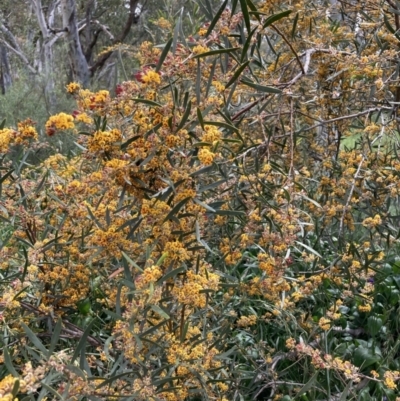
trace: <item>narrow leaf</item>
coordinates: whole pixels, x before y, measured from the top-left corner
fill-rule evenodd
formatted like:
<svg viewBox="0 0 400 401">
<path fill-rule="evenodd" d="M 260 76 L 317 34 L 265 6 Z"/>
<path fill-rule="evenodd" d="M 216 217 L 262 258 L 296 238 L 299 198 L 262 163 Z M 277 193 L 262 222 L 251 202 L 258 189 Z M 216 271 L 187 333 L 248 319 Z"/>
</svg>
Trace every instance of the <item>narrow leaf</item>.
<svg viewBox="0 0 400 401">
<path fill-rule="evenodd" d="M 173 38 L 170 38 L 167 43 L 166 43 L 158 61 L 157 65 L 155 69 L 156 72 L 159 72 L 166 57 L 171 47 L 173 40 Z"/>
<path fill-rule="evenodd" d="M 225 89 L 229 88 L 239 77 L 244 70 L 248 65 L 250 62 L 250 60 L 248 60 L 237 69 L 234 74 L 225 86 Z"/>
<path fill-rule="evenodd" d="M 15 377 L 19 377 L 19 376 L 13 365 L 11 357 L 8 351 L 7 346 L 4 346 L 3 349 L 4 361 L 5 367 L 6 365 L 7 370 L 11 375 Z"/>
<path fill-rule="evenodd" d="M 304 394 L 311 389 L 315 382 L 319 373 L 319 371 L 317 371 L 311 378 L 300 390 L 296 395 L 294 398 L 295 399 L 299 398 L 300 396 Z"/>
<path fill-rule="evenodd" d="M 167 221 L 177 214 L 180 210 L 191 198 L 192 197 L 187 197 L 176 204 L 171 210 L 165 218 L 163 222 L 165 222 Z"/>
<path fill-rule="evenodd" d="M 182 129 L 186 122 L 190 114 L 191 110 L 191 101 L 189 101 L 187 107 L 177 128 L 176 131 L 177 132 L 181 129 Z"/>
<path fill-rule="evenodd" d="M 239 49 L 239 47 L 235 47 L 233 48 L 224 48 L 213 50 L 208 51 L 194 56 L 193 59 L 201 58 L 220 54 L 231 53 Z"/>
<path fill-rule="evenodd" d="M 285 17 L 289 15 L 292 11 L 291 10 L 287 10 L 280 13 L 276 14 L 273 15 L 268 18 L 267 19 L 263 25 L 263 29 L 264 29 L 272 24 Z"/>
<path fill-rule="evenodd" d="M 170 319 L 170 317 L 163 309 L 156 305 L 151 305 L 150 308 L 156 313 L 165 319 Z"/>
<path fill-rule="evenodd" d="M 169 272 L 159 279 L 158 284 L 160 284 L 167 280 L 176 276 L 177 275 L 186 271 L 186 267 L 184 266 L 182 266 Z"/>
<path fill-rule="evenodd" d="M 140 268 L 125 252 L 121 251 L 122 256 L 124 257 L 129 264 L 137 269 L 141 272 L 143 272 L 143 269 Z"/>
<path fill-rule="evenodd" d="M 86 346 L 87 339 L 91 331 L 92 327 L 94 323 L 97 319 L 97 317 L 94 317 L 89 323 L 78 343 L 71 360 L 71 364 L 75 363 L 74 362 L 80 354 L 81 352 Z"/>
<path fill-rule="evenodd" d="M 208 28 L 207 32 L 205 36 L 207 37 L 212 31 L 220 18 L 228 3 L 228 0 L 225 0 L 215 15 L 213 19 Z"/>
<path fill-rule="evenodd" d="M 54 352 L 56 345 L 60 337 L 60 335 L 62 327 L 62 319 L 59 318 L 54 328 L 51 338 L 51 342 L 49 350 L 50 356 Z"/>
<path fill-rule="evenodd" d="M 240 0 L 243 16 L 248 34 L 250 34 L 251 28 L 250 17 L 248 8 L 246 0 Z"/>
<path fill-rule="evenodd" d="M 251 87 L 261 92 L 277 94 L 280 94 L 282 91 L 278 89 L 254 83 L 250 81 L 241 79 L 241 83 Z"/>
<path fill-rule="evenodd" d="M 204 131 L 204 120 L 200 109 L 198 107 L 197 110 L 197 117 L 202 128 Z"/>
<path fill-rule="evenodd" d="M 163 106 L 159 103 L 155 102 L 151 100 L 139 98 L 133 98 L 132 101 L 139 103 L 147 104 L 147 105 L 155 107 L 161 107 Z"/>
<path fill-rule="evenodd" d="M 315 250 L 309 246 L 305 244 L 298 241 L 295 241 L 297 244 L 303 247 L 312 253 L 316 256 L 322 259 L 322 256 Z"/>
<path fill-rule="evenodd" d="M 45 348 L 43 344 L 40 340 L 26 324 L 22 322 L 20 322 L 21 325 L 30 341 L 34 344 L 37 349 L 41 351 L 43 355 L 47 358 L 49 357 L 49 351 Z"/>
</svg>

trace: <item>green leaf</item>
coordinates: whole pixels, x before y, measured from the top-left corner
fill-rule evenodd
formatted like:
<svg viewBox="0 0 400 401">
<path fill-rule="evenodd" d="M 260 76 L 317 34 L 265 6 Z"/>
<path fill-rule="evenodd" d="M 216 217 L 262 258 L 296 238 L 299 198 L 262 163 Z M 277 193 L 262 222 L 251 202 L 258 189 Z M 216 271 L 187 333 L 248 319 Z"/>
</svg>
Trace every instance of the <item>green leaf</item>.
<svg viewBox="0 0 400 401">
<path fill-rule="evenodd" d="M 224 48 L 213 50 L 208 51 L 194 56 L 193 59 L 201 58 L 205 57 L 210 56 L 221 54 L 230 53 L 235 51 L 239 49 L 239 47 L 236 47 L 232 48 Z"/>
<path fill-rule="evenodd" d="M 90 312 L 91 308 L 91 303 L 89 299 L 87 298 L 83 300 L 78 302 L 77 304 L 79 312 L 84 315 L 86 315 Z"/>
<path fill-rule="evenodd" d="M 255 13 L 258 11 L 256 6 L 253 4 L 251 0 L 246 0 L 247 2 L 247 4 L 250 10 Z"/>
<path fill-rule="evenodd" d="M 121 144 L 120 149 L 121 147 L 121 151 L 122 150 L 126 149 L 129 145 L 141 137 L 141 135 L 137 135 L 137 136 L 132 137 L 128 139 L 128 140 Z"/>
<path fill-rule="evenodd" d="M 138 103 L 142 103 L 150 106 L 157 107 L 162 107 L 162 105 L 161 104 L 151 100 L 139 98 L 135 98 L 131 99 L 131 100 Z"/>
<path fill-rule="evenodd" d="M 34 333 L 25 323 L 21 322 L 20 323 L 26 334 L 29 339 L 35 346 L 46 358 L 46 360 L 49 356 L 49 351 L 45 348 L 43 344 L 40 340 Z"/>
<path fill-rule="evenodd" d="M 223 210 L 219 209 L 214 212 L 218 215 L 227 216 L 231 216 L 242 217 L 246 215 L 246 213 L 242 211 L 228 210 Z"/>
<path fill-rule="evenodd" d="M 207 38 L 212 31 L 220 18 L 228 3 L 228 0 L 225 0 L 215 15 L 208 28 L 206 35 Z"/>
<path fill-rule="evenodd" d="M 291 10 L 287 10 L 280 13 L 276 14 L 273 15 L 268 18 L 267 19 L 263 25 L 263 29 L 264 29 L 274 23 L 283 18 L 287 16 L 292 12 Z"/>
<path fill-rule="evenodd" d="M 292 39 L 296 38 L 295 37 L 297 25 L 299 17 L 299 13 L 296 13 L 296 15 L 293 22 L 291 34 Z"/>
<path fill-rule="evenodd" d="M 376 316 L 370 316 L 368 319 L 367 325 L 368 333 L 373 337 L 375 337 L 380 331 L 383 325 L 383 323 L 382 319 Z"/>
<path fill-rule="evenodd" d="M 383 15 L 384 19 L 384 23 L 386 27 L 390 32 L 390 33 L 395 34 L 396 31 L 395 30 L 391 25 L 385 13 Z"/>
<path fill-rule="evenodd" d="M 209 166 L 203 167 L 198 170 L 195 171 L 188 176 L 193 177 L 204 174 L 209 173 L 215 169 L 215 165 L 211 165 Z"/>
<path fill-rule="evenodd" d="M 167 273 L 158 280 L 158 284 L 160 284 L 167 280 L 176 276 L 177 275 L 186 271 L 186 267 L 184 266 L 182 266 L 178 268 L 171 271 Z"/>
<path fill-rule="evenodd" d="M 20 386 L 20 382 L 18 378 L 17 380 L 15 380 L 12 391 L 12 394 L 13 398 L 17 396 Z"/>
<path fill-rule="evenodd" d="M 234 74 L 225 86 L 225 89 L 229 88 L 239 77 L 244 70 L 248 65 L 250 62 L 250 60 L 248 60 L 237 69 Z"/>
<path fill-rule="evenodd" d="M 14 169 L 10 169 L 7 173 L 0 177 L 0 197 L 2 193 L 2 184 L 14 171 Z"/>
<path fill-rule="evenodd" d="M 319 371 L 318 371 L 314 373 L 314 374 L 311 378 L 299 391 L 294 398 L 295 399 L 299 398 L 299 397 L 307 392 L 313 387 L 319 373 Z"/>
<path fill-rule="evenodd" d="M 163 222 L 165 222 L 167 221 L 177 214 L 182 207 L 191 199 L 191 197 L 187 197 L 176 204 L 171 210 L 165 218 Z"/>
<path fill-rule="evenodd" d="M 308 250 L 309 252 L 313 253 L 313 254 L 321 259 L 323 259 L 322 255 L 321 255 L 315 250 L 311 247 L 305 244 L 298 241 L 296 241 L 294 242 Z"/>
<path fill-rule="evenodd" d="M 194 202 L 200 206 L 201 206 L 207 210 L 212 213 L 216 213 L 216 210 L 209 206 L 203 202 L 196 198 L 193 198 Z"/>
<path fill-rule="evenodd" d="M 226 183 L 226 181 L 225 179 L 221 179 L 221 180 L 216 181 L 212 183 L 199 188 L 197 191 L 197 193 L 199 193 L 216 188 L 224 183 Z"/>
<path fill-rule="evenodd" d="M 143 269 L 142 269 L 123 251 L 121 251 L 122 256 L 124 257 L 129 264 L 137 269 L 141 272 L 143 272 Z"/>
<path fill-rule="evenodd" d="M 92 327 L 94 323 L 97 319 L 97 317 L 94 317 L 89 323 L 87 327 L 83 333 L 80 339 L 74 352 L 71 360 L 71 364 L 75 363 L 74 362 L 80 354 L 82 350 L 84 350 L 86 346 L 87 339 L 90 334 Z"/>
<path fill-rule="evenodd" d="M 230 124 L 224 122 L 218 121 L 204 121 L 204 124 L 207 125 L 217 126 L 223 128 L 227 129 L 236 133 L 240 132 L 238 131 L 240 130 L 236 127 Z"/>
<path fill-rule="evenodd" d="M 62 327 L 62 320 L 60 317 L 57 321 L 56 325 L 54 327 L 53 332 L 51 338 L 51 342 L 49 350 L 50 355 L 52 355 L 55 349 L 57 343 L 60 337 L 60 335 Z"/>
<path fill-rule="evenodd" d="M 204 130 L 204 120 L 200 109 L 198 107 L 197 109 L 197 117 L 200 124 L 203 130 Z"/>
<path fill-rule="evenodd" d="M 153 304 L 154 305 L 150 305 L 150 308 L 156 313 L 165 319 L 170 319 L 170 317 L 163 309 L 158 306 Z"/>
<path fill-rule="evenodd" d="M 177 46 L 179 34 L 181 30 L 182 17 L 182 13 L 183 9 L 182 8 L 179 16 L 176 22 L 174 29 L 172 46 L 172 50 L 173 54 L 175 54 Z"/>
<path fill-rule="evenodd" d="M 156 72 L 159 72 L 166 57 L 171 47 L 173 40 L 173 38 L 170 38 L 167 43 L 166 43 L 158 61 L 157 65 L 155 69 Z"/>
<path fill-rule="evenodd" d="M 241 7 L 246 27 L 248 34 L 250 34 L 251 29 L 251 25 L 249 12 L 246 0 L 240 0 Z"/>
<path fill-rule="evenodd" d="M 185 341 L 188 329 L 190 325 L 190 323 L 188 319 L 184 324 L 183 329 L 181 332 L 180 339 L 181 343 Z"/>
<path fill-rule="evenodd" d="M 197 66 L 196 81 L 195 90 L 196 94 L 196 98 L 197 104 L 200 104 L 201 100 L 201 81 L 202 75 L 200 59 L 198 57 L 197 62 Z"/>
<path fill-rule="evenodd" d="M 176 133 L 177 132 L 181 129 L 182 129 L 186 122 L 189 117 L 191 110 L 191 101 L 189 101 L 186 109 L 178 126 L 176 129 Z"/>
<path fill-rule="evenodd" d="M 54 389 L 43 381 L 41 383 L 42 388 L 43 387 L 55 396 L 59 398 L 60 400 L 64 400 L 64 397 L 60 394 Z"/>
<path fill-rule="evenodd" d="M 86 205 L 86 207 L 88 211 L 89 215 L 92 221 L 93 220 L 95 222 L 98 227 L 99 228 L 104 231 L 104 228 L 98 219 L 96 218 L 88 205 Z"/>
<path fill-rule="evenodd" d="M 266 86 L 254 83 L 250 81 L 242 79 L 240 82 L 261 92 L 276 94 L 278 94 L 282 93 L 282 91 L 276 88 Z"/>
<path fill-rule="evenodd" d="M 360 346 L 355 350 L 354 355 L 354 363 L 357 367 L 361 367 L 364 369 L 374 364 L 380 360 L 379 356 L 373 353 L 372 349 L 366 347 Z"/>
<path fill-rule="evenodd" d="M 240 60 L 240 62 L 243 62 L 246 58 L 247 60 L 247 53 L 249 48 L 252 41 L 252 38 L 254 34 L 258 29 L 258 27 L 255 27 L 249 34 L 246 41 L 243 46 L 242 49 Z"/>
<path fill-rule="evenodd" d="M 157 266 L 161 266 L 166 258 L 167 258 L 168 254 L 168 252 L 164 252 L 161 257 L 160 257 L 156 263 Z"/>
<path fill-rule="evenodd" d="M 11 357 L 8 351 L 8 347 L 6 346 L 3 347 L 4 362 L 5 366 L 6 366 L 7 370 L 11 375 L 15 377 L 19 377 L 19 376 L 13 365 Z"/>
<path fill-rule="evenodd" d="M 339 401 L 346 401 L 349 393 L 352 386 L 353 382 L 350 380 L 347 384 L 345 388 L 342 393 L 340 398 Z"/>
</svg>

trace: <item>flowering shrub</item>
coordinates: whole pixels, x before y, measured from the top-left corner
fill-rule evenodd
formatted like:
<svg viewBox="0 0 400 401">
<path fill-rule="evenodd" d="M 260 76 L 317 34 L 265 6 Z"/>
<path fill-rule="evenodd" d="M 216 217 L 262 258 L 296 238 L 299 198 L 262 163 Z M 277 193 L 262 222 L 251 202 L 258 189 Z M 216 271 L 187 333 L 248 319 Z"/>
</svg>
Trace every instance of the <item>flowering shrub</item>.
<svg viewBox="0 0 400 401">
<path fill-rule="evenodd" d="M 368 1 L 370 23 L 362 22 L 360 5 L 347 10 L 342 20 L 328 17 L 341 11 L 325 4 L 241 1 L 241 11 L 221 7 L 189 42 L 172 39 L 162 49 L 144 42 L 137 57 L 144 68 L 133 80 L 119 84 L 114 98 L 106 91 L 92 92 L 73 82 L 66 89 L 76 100 L 76 111 L 51 116 L 46 125 L 46 135 L 60 135 L 72 129 L 80 152 L 73 155 L 54 154 L 35 167 L 25 162 L 37 137 L 32 121 L 21 122 L 17 129 L 0 128 L 2 175 L 0 179 L 1 247 L 1 340 L 4 347 L 0 393 L 3 400 L 26 399 L 104 400 L 209 400 L 292 399 L 395 399 L 399 374 L 397 327 L 400 302 L 398 247 L 398 217 L 399 173 L 396 92 L 394 79 L 397 36 L 390 32 L 390 11 L 382 2 Z M 14 147 L 26 146 L 21 156 L 15 156 Z"/>
</svg>

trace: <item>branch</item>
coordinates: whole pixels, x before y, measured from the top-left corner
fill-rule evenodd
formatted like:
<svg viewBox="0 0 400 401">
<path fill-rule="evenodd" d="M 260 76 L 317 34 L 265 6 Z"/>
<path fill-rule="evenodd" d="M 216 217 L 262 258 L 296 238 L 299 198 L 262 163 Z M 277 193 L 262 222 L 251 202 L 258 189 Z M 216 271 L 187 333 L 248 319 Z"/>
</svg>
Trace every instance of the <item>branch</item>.
<svg viewBox="0 0 400 401">
<path fill-rule="evenodd" d="M 4 34 L 4 35 L 8 37 L 11 43 L 12 44 L 8 43 L 5 39 L 0 38 L 0 40 L 4 45 L 18 56 L 24 63 L 32 73 L 36 74 L 37 72 L 31 65 L 31 64 L 25 55 L 20 48 L 17 42 L 15 37 L 13 35 L 6 27 L 6 26 L 1 23 L 0 24 L 0 32 L 1 30 Z"/>
<path fill-rule="evenodd" d="M 137 13 L 138 3 L 139 5 L 139 0 L 129 0 L 130 8 L 129 15 L 124 27 L 124 28 L 119 36 L 113 41 L 112 46 L 123 42 L 129 33 L 132 25 L 140 17 Z M 113 52 L 111 49 L 110 51 L 102 55 L 90 68 L 92 76 L 98 69 L 102 68 Z"/>
<path fill-rule="evenodd" d="M 110 30 L 107 26 L 102 24 L 97 20 L 92 20 L 91 23 L 94 24 L 98 25 L 101 31 L 102 31 L 113 41 L 115 41 L 115 37 L 113 35 L 110 31 Z"/>
<path fill-rule="evenodd" d="M 271 28 L 275 30 L 282 38 L 287 44 L 288 45 L 295 56 L 296 59 L 301 69 L 302 73 L 303 76 L 304 74 L 305 76 L 306 72 L 299 57 L 297 53 L 291 44 L 285 36 L 276 26 L 272 25 L 271 24 Z"/>
<path fill-rule="evenodd" d="M 321 121 L 307 128 L 296 131 L 295 134 L 297 134 L 301 132 L 305 132 L 313 129 L 326 124 L 331 124 L 331 123 L 343 120 L 349 119 L 356 118 L 363 115 L 369 114 L 373 112 L 379 111 L 383 109 L 390 110 L 392 110 L 392 108 L 386 107 L 376 107 L 367 110 L 349 115 L 339 117 L 329 120 L 327 120 Z"/>
<path fill-rule="evenodd" d="M 395 16 L 395 20 L 396 30 L 397 32 L 400 28 L 400 22 L 399 13 L 398 15 L 399 10 L 396 4 L 391 0 L 386 0 L 387 3 L 393 8 Z"/>
</svg>

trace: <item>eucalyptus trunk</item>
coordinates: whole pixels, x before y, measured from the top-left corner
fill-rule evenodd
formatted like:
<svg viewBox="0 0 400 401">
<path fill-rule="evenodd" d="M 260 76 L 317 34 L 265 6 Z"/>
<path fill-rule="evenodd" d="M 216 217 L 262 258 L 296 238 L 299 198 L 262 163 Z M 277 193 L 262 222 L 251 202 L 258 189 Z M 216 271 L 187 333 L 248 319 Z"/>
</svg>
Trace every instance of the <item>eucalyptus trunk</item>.
<svg viewBox="0 0 400 401">
<path fill-rule="evenodd" d="M 90 78 L 90 74 L 89 67 L 82 48 L 79 36 L 76 14 L 76 4 L 75 0 L 61 0 L 62 12 L 63 26 L 66 31 L 66 38 L 68 43 L 69 55 L 69 60 L 74 80 L 80 83 L 84 86 L 88 86 Z"/>
<path fill-rule="evenodd" d="M 0 82 L 1 94 L 5 94 L 8 88 L 11 87 L 12 83 L 12 79 L 10 71 L 10 67 L 7 50 L 5 46 L 0 44 Z"/>
</svg>

